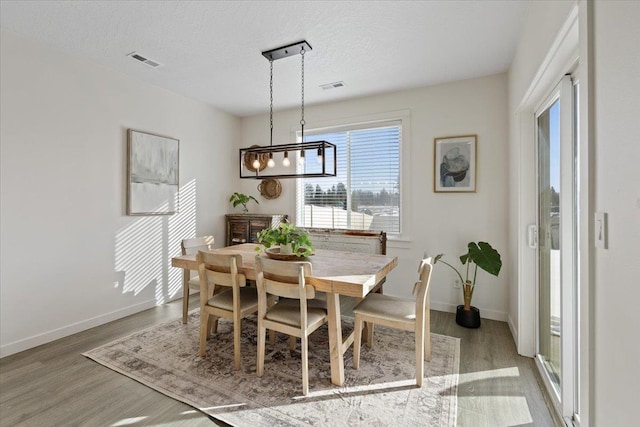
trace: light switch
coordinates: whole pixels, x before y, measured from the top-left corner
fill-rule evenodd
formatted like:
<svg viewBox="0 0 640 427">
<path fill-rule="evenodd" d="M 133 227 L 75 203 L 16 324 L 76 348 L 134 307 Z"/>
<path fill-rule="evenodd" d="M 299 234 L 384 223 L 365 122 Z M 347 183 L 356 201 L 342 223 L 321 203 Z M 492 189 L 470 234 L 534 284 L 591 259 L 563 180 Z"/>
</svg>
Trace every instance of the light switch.
<svg viewBox="0 0 640 427">
<path fill-rule="evenodd" d="M 601 212 L 596 212 L 594 225 L 595 225 L 595 245 L 597 248 L 608 249 L 608 234 L 607 213 Z"/>
</svg>

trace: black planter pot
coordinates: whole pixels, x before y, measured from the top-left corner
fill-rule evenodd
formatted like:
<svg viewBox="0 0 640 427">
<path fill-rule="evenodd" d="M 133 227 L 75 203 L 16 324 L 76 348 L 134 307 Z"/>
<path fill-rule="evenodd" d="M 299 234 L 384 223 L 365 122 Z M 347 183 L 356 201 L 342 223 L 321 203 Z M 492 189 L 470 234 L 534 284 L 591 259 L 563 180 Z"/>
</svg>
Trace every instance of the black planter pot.
<svg viewBox="0 0 640 427">
<path fill-rule="evenodd" d="M 468 328 L 479 328 L 481 324 L 479 309 L 471 305 L 471 311 L 464 311 L 464 305 L 458 305 L 456 315 L 456 323 L 461 326 Z"/>
</svg>

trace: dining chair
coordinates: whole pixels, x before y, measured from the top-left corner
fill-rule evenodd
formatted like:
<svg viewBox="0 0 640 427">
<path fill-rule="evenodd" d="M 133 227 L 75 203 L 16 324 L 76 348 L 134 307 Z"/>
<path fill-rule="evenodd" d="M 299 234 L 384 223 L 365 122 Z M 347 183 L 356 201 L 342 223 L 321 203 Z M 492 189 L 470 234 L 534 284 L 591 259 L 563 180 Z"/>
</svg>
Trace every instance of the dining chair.
<svg viewBox="0 0 640 427">
<path fill-rule="evenodd" d="M 312 274 L 312 266 L 310 262 L 287 261 L 274 260 L 258 256 L 255 263 L 256 269 L 259 304 L 258 319 L 257 376 L 263 376 L 264 367 L 266 336 L 266 329 L 281 332 L 301 339 L 302 383 L 303 394 L 307 395 L 309 390 L 308 357 L 308 336 L 322 325 L 327 322 L 327 310 L 320 304 L 310 303 L 316 296 L 315 288 L 306 282 L 306 278 Z M 269 299 L 272 295 L 281 298 L 273 304 L 269 304 Z"/>
<path fill-rule="evenodd" d="M 414 284 L 413 293 L 416 297 L 416 300 L 374 293 L 369 293 L 353 310 L 355 317 L 355 331 L 353 357 L 353 367 L 358 370 L 361 346 L 363 322 L 368 322 L 398 329 L 415 332 L 416 380 L 418 387 L 422 386 L 424 371 L 424 360 L 429 361 L 431 356 L 430 325 L 429 289 L 431 272 L 433 267 L 431 258 L 424 258 L 420 263 L 418 271 L 420 280 Z M 372 346 L 373 342 L 368 343 Z"/>
<path fill-rule="evenodd" d="M 242 319 L 258 311 L 258 296 L 256 287 L 247 287 L 245 275 L 238 272 L 238 268 L 242 263 L 242 256 L 238 254 L 221 254 L 199 251 L 197 255 L 197 260 L 199 267 L 200 289 L 200 329 L 199 356 L 204 357 L 206 353 L 206 345 L 211 331 L 217 332 L 218 318 L 225 318 L 233 321 L 234 339 L 234 368 L 239 371 L 241 364 L 241 333 Z M 208 286 L 212 288 L 213 297 L 208 295 Z M 213 328 L 209 326 L 210 317 L 213 322 Z M 217 287 L 223 288 L 222 292 L 217 292 Z"/>
<path fill-rule="evenodd" d="M 182 255 L 191 255 L 196 254 L 201 250 L 209 250 L 213 249 L 214 241 L 214 236 L 203 236 L 193 238 L 183 239 L 181 242 L 181 249 Z M 200 284 L 198 272 L 193 270 L 184 273 L 191 276 L 187 283 L 183 283 L 183 323 L 187 324 L 188 318 L 189 289 L 200 290 Z"/>
</svg>

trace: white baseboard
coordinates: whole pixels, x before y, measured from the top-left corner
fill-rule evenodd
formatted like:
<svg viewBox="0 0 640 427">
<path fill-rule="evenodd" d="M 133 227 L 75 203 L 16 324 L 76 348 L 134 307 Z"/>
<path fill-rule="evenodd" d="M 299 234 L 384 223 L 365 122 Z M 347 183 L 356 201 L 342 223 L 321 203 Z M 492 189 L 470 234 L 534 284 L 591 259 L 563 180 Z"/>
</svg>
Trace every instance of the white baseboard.
<svg viewBox="0 0 640 427">
<path fill-rule="evenodd" d="M 506 322 L 508 321 L 508 317 L 507 313 L 498 311 L 485 309 L 480 307 L 478 307 L 480 310 L 481 318 Z M 430 304 L 431 309 L 447 312 L 455 313 L 457 309 L 457 305 L 446 303 L 439 302 L 435 301 L 431 301 Z"/>
<path fill-rule="evenodd" d="M 4 345 L 0 347 L 0 358 L 7 356 L 42 345 L 61 338 L 116 320 L 145 310 L 156 306 L 156 300 L 148 300 L 137 304 L 88 319 L 65 326 L 10 343 Z"/>
</svg>

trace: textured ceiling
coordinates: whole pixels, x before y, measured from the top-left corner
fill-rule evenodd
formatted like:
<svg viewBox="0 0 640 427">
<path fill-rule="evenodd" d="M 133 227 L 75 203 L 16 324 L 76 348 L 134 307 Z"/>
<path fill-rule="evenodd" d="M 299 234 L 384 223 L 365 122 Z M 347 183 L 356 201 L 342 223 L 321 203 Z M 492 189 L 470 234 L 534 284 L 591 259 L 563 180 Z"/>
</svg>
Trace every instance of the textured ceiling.
<svg viewBox="0 0 640 427">
<path fill-rule="evenodd" d="M 260 52 L 305 39 L 314 49 L 305 56 L 305 104 L 309 105 L 505 72 L 511 61 L 528 6 L 526 1 L 152 1 L 17 1 L 1 0 L 0 5 L 0 24 L 4 29 L 47 43 L 73 55 L 86 58 L 134 78 L 207 103 L 236 115 L 243 116 L 269 111 L 269 64 Z M 300 55 L 274 61 L 274 110 L 300 106 Z M 163 64 L 161 68 L 152 69 L 127 57 L 133 50 Z M 346 87 L 324 91 L 319 85 L 343 80 Z"/>
</svg>

